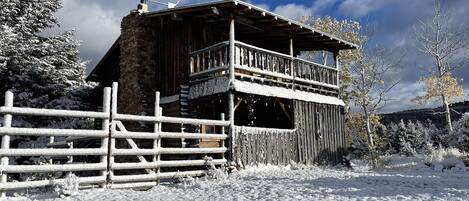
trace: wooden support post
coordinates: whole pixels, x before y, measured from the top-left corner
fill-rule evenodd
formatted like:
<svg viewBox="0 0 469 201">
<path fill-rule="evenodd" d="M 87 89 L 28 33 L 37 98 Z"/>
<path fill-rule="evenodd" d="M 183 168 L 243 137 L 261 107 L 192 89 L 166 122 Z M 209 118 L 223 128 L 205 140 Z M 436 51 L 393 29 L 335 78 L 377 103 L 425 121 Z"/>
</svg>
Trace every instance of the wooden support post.
<svg viewBox="0 0 469 201">
<path fill-rule="evenodd" d="M 337 86 L 340 87 L 340 71 L 339 56 L 339 51 L 337 50 L 335 50 L 333 54 L 334 54 L 334 60 L 335 66 L 337 70 Z M 340 96 L 340 92 L 339 91 L 338 96 Z"/>
<path fill-rule="evenodd" d="M 8 135 L 4 135 L 2 136 L 2 140 L 1 147 L 2 151 L 7 151 L 10 147 L 10 136 Z M 5 95 L 5 107 L 13 107 L 13 93 L 9 91 L 7 91 Z M 12 115 L 10 114 L 6 114 L 4 115 L 3 124 L 3 128 L 7 128 L 11 127 L 12 121 Z M 5 167 L 9 165 L 9 157 L 7 156 L 2 156 L 1 161 L 1 167 Z M 1 178 L 0 180 L 1 184 L 6 184 L 8 181 L 7 173 L 1 172 Z M 2 191 L 0 197 L 4 198 L 5 196 L 6 198 L 6 191 Z"/>
<path fill-rule="evenodd" d="M 110 87 L 106 87 L 105 89 L 104 87 L 103 102 L 103 113 L 104 113 L 108 114 L 108 118 L 102 120 L 102 130 L 107 131 L 110 133 L 110 122 L 112 118 L 111 115 L 111 89 Z M 105 138 L 102 138 L 101 143 L 101 149 L 109 151 L 109 137 Z M 108 163 L 108 155 L 105 155 L 101 156 L 101 163 L 106 164 Z M 102 177 L 103 176 L 107 176 L 108 174 L 109 169 L 106 170 L 101 172 Z M 106 188 L 106 182 L 102 184 L 101 185 L 102 188 Z"/>
<path fill-rule="evenodd" d="M 233 86 L 235 79 L 235 19 L 233 13 L 232 15 L 231 13 L 229 23 L 230 21 L 229 40 L 229 60 L 230 58 L 229 64 L 229 68 L 230 88 L 228 97 L 229 107 L 229 116 L 230 124 L 229 133 L 231 138 L 230 141 L 230 159 L 232 162 L 236 162 L 236 157 L 235 153 L 236 145 L 236 138 L 234 130 L 235 123 L 234 122 L 235 115 L 234 106 L 234 84 Z"/>
</svg>

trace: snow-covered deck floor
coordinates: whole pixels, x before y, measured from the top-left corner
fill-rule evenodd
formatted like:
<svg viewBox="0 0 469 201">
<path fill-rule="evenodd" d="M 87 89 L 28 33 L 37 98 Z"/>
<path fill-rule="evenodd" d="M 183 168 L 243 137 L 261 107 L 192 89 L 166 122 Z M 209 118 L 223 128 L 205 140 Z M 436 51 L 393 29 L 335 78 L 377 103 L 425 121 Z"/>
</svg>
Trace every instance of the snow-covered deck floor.
<svg viewBox="0 0 469 201">
<path fill-rule="evenodd" d="M 206 181 L 203 179 L 170 187 L 160 186 L 148 191 L 118 190 L 100 190 L 82 191 L 77 195 L 73 196 L 67 200 L 136 200 L 140 201 L 149 200 L 281 200 L 415 200 L 467 200 L 469 196 L 469 172 L 465 170 L 454 172 L 441 172 L 430 170 L 400 170 L 396 172 L 391 170 L 371 172 L 357 172 L 346 169 L 325 169 L 317 167 L 312 167 L 301 170 L 293 170 L 288 167 L 261 167 L 254 169 L 250 169 L 233 174 L 226 178 Z M 14 198 L 17 200 L 23 200 L 44 199 L 53 200 L 50 195 L 34 195 L 34 196 Z"/>
</svg>

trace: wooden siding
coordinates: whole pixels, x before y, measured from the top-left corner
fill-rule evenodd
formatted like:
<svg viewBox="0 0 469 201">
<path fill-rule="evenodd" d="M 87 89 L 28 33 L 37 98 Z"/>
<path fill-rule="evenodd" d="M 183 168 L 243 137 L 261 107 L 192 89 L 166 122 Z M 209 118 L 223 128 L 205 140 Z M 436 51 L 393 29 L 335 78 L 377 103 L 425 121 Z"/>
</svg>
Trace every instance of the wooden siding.
<svg viewBox="0 0 469 201">
<path fill-rule="evenodd" d="M 161 17 L 156 27 L 155 37 L 157 41 L 157 56 L 156 79 L 156 89 L 161 92 L 161 96 L 171 96 L 180 93 L 180 85 L 188 85 L 189 81 L 190 64 L 189 55 L 192 51 L 206 47 L 215 43 L 221 40 L 221 32 L 214 31 L 211 25 L 202 21 L 193 20 L 189 19 L 180 21 L 175 21 L 168 17 Z"/>
<path fill-rule="evenodd" d="M 296 130 L 285 130 L 261 128 L 236 127 L 235 131 L 237 138 L 236 156 L 241 163 L 249 166 L 261 164 L 288 165 L 291 161 L 308 165 L 316 164 L 325 165 L 336 165 L 343 162 L 343 158 L 346 154 L 346 144 L 344 128 L 345 119 L 341 111 L 341 106 L 314 103 L 294 100 L 294 110 L 296 125 Z"/>
<path fill-rule="evenodd" d="M 261 128 L 245 127 L 236 127 L 235 131 L 237 135 L 237 148 L 236 153 L 238 160 L 245 166 L 252 166 L 262 164 L 285 165 L 290 164 L 291 161 L 298 161 L 297 137 L 294 130 Z"/>
<path fill-rule="evenodd" d="M 299 101 L 294 101 L 295 115 L 298 139 L 299 161 L 304 164 L 323 164 L 334 165 L 342 163 L 342 160 L 346 153 L 346 144 L 344 127 L 345 119 L 341 111 L 341 106 L 321 104 Z"/>
</svg>

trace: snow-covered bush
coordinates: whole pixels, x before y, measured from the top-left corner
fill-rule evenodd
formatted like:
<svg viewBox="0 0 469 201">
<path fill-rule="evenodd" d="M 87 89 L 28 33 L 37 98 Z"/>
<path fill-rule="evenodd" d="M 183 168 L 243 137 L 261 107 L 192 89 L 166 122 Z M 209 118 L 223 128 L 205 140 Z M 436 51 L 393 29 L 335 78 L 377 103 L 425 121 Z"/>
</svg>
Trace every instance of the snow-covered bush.
<svg viewBox="0 0 469 201">
<path fill-rule="evenodd" d="M 203 159 L 204 159 L 206 168 L 208 169 L 208 172 L 207 177 L 211 179 L 223 179 L 227 177 L 228 175 L 228 171 L 226 166 L 223 166 L 219 168 L 215 168 L 217 167 L 212 163 L 213 159 L 214 158 L 205 156 Z"/>
<path fill-rule="evenodd" d="M 71 173 L 67 175 L 62 181 L 58 182 L 54 185 L 54 189 L 57 194 L 62 197 L 69 196 L 71 196 L 77 194 L 79 189 L 79 178 L 73 174 Z"/>
<path fill-rule="evenodd" d="M 350 165 L 353 170 L 360 172 L 366 172 L 372 169 L 372 163 L 371 165 L 370 161 L 366 160 L 352 159 L 354 160 L 350 160 Z"/>
<path fill-rule="evenodd" d="M 442 144 L 446 147 L 457 148 L 464 151 L 469 152 L 469 113 L 466 113 L 462 118 L 454 123 L 453 122 L 454 128 L 454 130 L 446 135 L 442 137 L 444 144 Z"/>
</svg>

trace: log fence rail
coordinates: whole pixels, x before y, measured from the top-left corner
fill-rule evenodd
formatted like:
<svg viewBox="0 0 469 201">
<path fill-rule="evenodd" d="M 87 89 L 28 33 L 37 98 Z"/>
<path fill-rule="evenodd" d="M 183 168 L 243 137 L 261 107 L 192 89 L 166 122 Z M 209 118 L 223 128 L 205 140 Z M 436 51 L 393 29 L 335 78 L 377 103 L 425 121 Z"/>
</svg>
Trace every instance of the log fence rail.
<svg viewBox="0 0 469 201">
<path fill-rule="evenodd" d="M 94 172 L 94 176 L 83 176 L 79 174 L 78 181 L 81 187 L 123 188 L 144 187 L 149 187 L 157 185 L 161 179 L 173 179 L 191 176 L 201 176 L 207 173 L 207 169 L 200 168 L 192 171 L 189 167 L 219 165 L 226 164 L 227 160 L 223 156 L 218 159 L 212 159 L 208 157 L 197 159 L 163 160 L 160 155 L 207 154 L 214 154 L 223 155 L 227 150 L 224 142 L 229 136 L 224 133 L 225 127 L 229 126 L 229 121 L 223 120 L 213 120 L 167 117 L 163 116 L 159 102 L 159 93 L 156 91 L 155 110 L 155 116 L 147 116 L 120 114 L 117 111 L 117 83 L 114 83 L 112 88 L 106 86 L 104 90 L 102 111 L 98 112 L 27 108 L 13 107 L 13 93 L 6 91 L 5 100 L 5 106 L 0 107 L 0 113 L 3 117 L 3 124 L 0 130 L 2 141 L 0 152 L 1 161 L 0 170 L 0 191 L 2 197 L 6 196 L 6 192 L 10 191 L 50 186 L 63 182 L 65 178 L 15 182 L 8 178 L 8 174 L 43 173 L 59 172 L 66 173 L 79 173 L 89 171 Z M 35 116 L 73 118 L 91 118 L 101 122 L 101 129 L 94 130 L 76 129 L 26 128 L 12 127 L 13 116 Z M 215 139 L 220 140 L 220 147 L 210 148 L 162 147 L 161 139 Z M 177 132 L 164 132 L 161 128 L 163 123 L 176 124 L 186 124 L 200 126 L 209 126 L 220 127 L 222 132 L 217 134 Z M 49 146 L 42 148 L 33 148 L 27 149 L 10 147 L 10 138 L 16 136 L 22 136 L 49 137 Z M 49 164 L 31 165 L 15 165 L 9 163 L 13 157 L 36 156 L 49 157 Z M 146 122 L 154 125 L 153 131 L 141 132 L 129 131 L 122 122 Z M 99 148 L 77 148 L 72 144 L 80 140 L 92 140 L 99 141 Z M 100 158 L 97 163 L 73 161 L 73 156 L 86 157 L 92 156 Z M 140 148 L 136 141 L 145 139 L 153 141 L 153 148 Z M 116 162 L 114 157 L 123 156 L 136 158 L 140 162 Z M 116 139 L 125 141 L 130 149 L 116 148 Z M 67 162 L 54 163 L 53 157 L 68 157 Z M 143 174 L 128 173 L 132 170 L 144 170 Z M 180 166 L 190 170 L 179 171 Z M 64 141 L 54 141 L 59 138 L 64 138 Z M 169 168 L 163 172 L 160 168 Z M 117 176 L 116 171 L 122 171 Z"/>
</svg>

